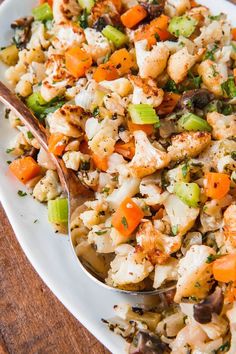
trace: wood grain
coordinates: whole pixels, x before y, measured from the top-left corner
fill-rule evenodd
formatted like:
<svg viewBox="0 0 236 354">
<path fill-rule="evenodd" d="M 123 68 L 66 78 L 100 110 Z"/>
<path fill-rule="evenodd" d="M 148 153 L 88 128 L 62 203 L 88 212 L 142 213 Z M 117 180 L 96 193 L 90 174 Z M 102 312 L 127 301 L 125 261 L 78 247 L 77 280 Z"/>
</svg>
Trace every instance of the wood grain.
<svg viewBox="0 0 236 354">
<path fill-rule="evenodd" d="M 23 253 L 15 237 L 11 227 L 3 210 L 0 204 L 0 354 L 6 353 L 15 354 L 46 354 L 50 353 L 57 354 L 72 354 L 76 353 L 87 354 L 107 354 L 109 353 L 62 305 L 51 292 L 35 272 Z"/>
</svg>

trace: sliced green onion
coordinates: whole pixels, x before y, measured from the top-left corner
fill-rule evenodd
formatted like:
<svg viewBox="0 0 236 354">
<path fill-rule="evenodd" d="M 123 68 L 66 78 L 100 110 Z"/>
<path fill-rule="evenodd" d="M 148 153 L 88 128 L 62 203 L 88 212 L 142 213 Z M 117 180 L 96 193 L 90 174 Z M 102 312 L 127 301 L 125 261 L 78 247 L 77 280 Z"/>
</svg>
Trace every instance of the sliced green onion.
<svg viewBox="0 0 236 354">
<path fill-rule="evenodd" d="M 68 221 L 68 199 L 66 198 L 57 198 L 59 199 L 51 200 L 48 203 L 48 218 L 49 222 L 54 223 L 67 223 Z"/>
<path fill-rule="evenodd" d="M 119 48 L 126 44 L 128 41 L 128 37 L 123 33 L 114 27 L 110 25 L 107 25 L 102 31 L 102 33 L 105 37 L 111 41 L 112 41 L 115 46 L 115 47 Z"/>
<path fill-rule="evenodd" d="M 194 131 L 211 131 L 212 129 L 210 125 L 209 125 L 207 121 L 194 114 L 190 113 L 187 113 L 181 117 L 178 122 L 179 127 L 181 130 Z"/>
<path fill-rule="evenodd" d="M 78 0 L 78 2 L 82 9 L 84 9 L 88 12 L 86 13 L 90 13 L 93 6 L 94 6 L 95 2 L 94 0 Z"/>
<path fill-rule="evenodd" d="M 177 37 L 181 36 L 188 37 L 193 33 L 195 29 L 198 22 L 197 20 L 188 16 L 184 15 L 184 16 L 173 17 L 170 22 L 168 29 L 168 31 L 172 34 Z"/>
<path fill-rule="evenodd" d="M 176 182 L 174 189 L 174 193 L 186 204 L 191 207 L 198 207 L 198 204 L 200 200 L 200 190 L 199 186 L 195 183 L 190 183 L 178 182 L 177 184 Z"/>
<path fill-rule="evenodd" d="M 45 4 L 40 5 L 33 9 L 32 13 L 33 13 L 35 20 L 40 21 L 45 21 L 52 20 L 53 18 L 53 13 L 51 8 L 49 4 L 47 3 L 43 3 Z"/>
<path fill-rule="evenodd" d="M 148 104 L 130 104 L 128 107 L 128 111 L 130 115 L 131 119 L 133 123 L 142 125 L 143 124 L 154 124 L 159 123 L 159 118 L 156 113 L 156 112 L 152 106 Z"/>
</svg>

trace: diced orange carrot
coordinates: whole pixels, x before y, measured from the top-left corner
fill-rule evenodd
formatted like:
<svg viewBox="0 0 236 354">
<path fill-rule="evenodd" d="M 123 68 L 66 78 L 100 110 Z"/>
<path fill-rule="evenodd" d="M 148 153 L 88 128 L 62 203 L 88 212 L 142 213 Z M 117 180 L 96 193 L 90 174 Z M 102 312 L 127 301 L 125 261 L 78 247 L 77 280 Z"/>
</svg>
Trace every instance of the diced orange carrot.
<svg viewBox="0 0 236 354">
<path fill-rule="evenodd" d="M 116 79 L 119 78 L 119 74 L 118 71 L 112 63 L 108 62 L 104 64 L 100 64 L 96 70 L 95 71 L 93 77 L 96 82 L 100 82 L 106 80 L 111 81 Z"/>
<path fill-rule="evenodd" d="M 234 29 L 233 27 L 231 31 L 232 35 L 232 39 L 236 41 L 236 27 Z"/>
<path fill-rule="evenodd" d="M 95 166 L 100 170 L 105 172 L 108 168 L 108 161 L 107 157 L 100 157 L 99 155 L 93 154 L 92 155 L 92 159 L 94 163 Z"/>
<path fill-rule="evenodd" d="M 87 70 L 91 67 L 92 63 L 92 59 L 91 55 L 83 50 L 79 47 L 74 47 L 69 49 L 68 49 L 66 53 L 65 54 L 65 62 L 67 70 L 71 73 L 74 77 L 79 78 L 84 76 Z"/>
<path fill-rule="evenodd" d="M 230 179 L 228 175 L 223 173 L 218 173 L 210 172 L 206 174 L 205 179 L 205 191 L 207 196 L 213 199 L 220 199 L 224 197 L 229 191 L 230 187 Z"/>
<path fill-rule="evenodd" d="M 135 6 L 131 8 L 121 15 L 121 21 L 125 27 L 129 28 L 133 28 L 135 26 L 140 22 L 146 17 L 147 17 L 147 12 L 143 6 L 139 5 L 135 5 Z"/>
<path fill-rule="evenodd" d="M 200 5 L 194 0 L 190 0 L 191 9 L 192 8 L 197 7 Z"/>
<path fill-rule="evenodd" d="M 131 198 L 127 197 L 120 205 L 116 212 L 113 214 L 112 219 L 112 225 L 121 233 L 125 236 L 129 236 L 136 228 L 139 224 L 144 215 L 143 211 L 138 207 L 136 203 L 133 202 Z"/>
<path fill-rule="evenodd" d="M 228 254 L 214 261 L 213 266 L 213 273 L 215 280 L 222 282 L 228 283 L 229 282 L 236 281 L 236 254 Z"/>
<path fill-rule="evenodd" d="M 125 74 L 127 74 L 130 70 L 135 65 L 133 56 L 129 53 L 127 49 L 123 48 L 114 52 L 109 59 L 109 60 L 114 66 L 118 71 L 119 75 L 122 76 Z"/>
<path fill-rule="evenodd" d="M 112 0 L 112 2 L 116 8 L 116 10 L 120 13 L 122 8 L 122 4 L 121 0 Z"/>
<path fill-rule="evenodd" d="M 53 6 L 53 0 L 39 0 L 39 3 L 41 4 L 48 3 L 52 8 Z"/>
<path fill-rule="evenodd" d="M 147 25 L 135 34 L 135 41 L 144 40 L 142 39 L 147 39 L 149 47 L 150 46 L 155 45 L 158 40 L 162 41 L 169 40 L 167 39 L 171 38 L 171 34 L 168 31 L 168 29 L 169 17 L 163 14 L 162 15 L 155 19 L 148 25 Z"/>
<path fill-rule="evenodd" d="M 152 135 L 154 131 L 154 128 L 153 124 L 136 124 L 134 123 L 129 120 L 128 123 L 128 127 L 130 131 L 131 132 L 133 133 L 135 131 L 140 130 L 144 131 L 147 135 Z"/>
<path fill-rule="evenodd" d="M 131 140 L 131 141 L 127 143 L 119 142 L 116 143 L 114 151 L 120 154 L 124 157 L 131 160 L 134 156 L 135 152 L 135 145 L 134 140 Z"/>
<path fill-rule="evenodd" d="M 171 113 L 175 108 L 181 96 L 181 95 L 171 92 L 165 92 L 164 94 L 164 98 L 161 104 L 157 109 L 157 113 L 160 115 L 163 115 Z"/>
<path fill-rule="evenodd" d="M 9 166 L 10 171 L 18 178 L 21 182 L 26 183 L 31 179 L 35 177 L 40 174 L 41 170 L 41 168 L 40 167 L 32 157 L 29 156 L 27 157 L 20 158 L 12 162 Z"/>
<path fill-rule="evenodd" d="M 67 137 L 64 135 L 59 133 L 55 133 L 50 135 L 48 143 L 48 148 L 49 152 L 50 152 L 57 156 L 61 156 L 63 153 L 65 149 L 68 142 L 68 137 Z"/>
<path fill-rule="evenodd" d="M 234 303 L 232 302 L 236 301 L 236 282 L 232 282 L 232 283 L 227 286 L 229 287 L 227 287 L 224 295 L 225 299 L 225 303 Z"/>
</svg>

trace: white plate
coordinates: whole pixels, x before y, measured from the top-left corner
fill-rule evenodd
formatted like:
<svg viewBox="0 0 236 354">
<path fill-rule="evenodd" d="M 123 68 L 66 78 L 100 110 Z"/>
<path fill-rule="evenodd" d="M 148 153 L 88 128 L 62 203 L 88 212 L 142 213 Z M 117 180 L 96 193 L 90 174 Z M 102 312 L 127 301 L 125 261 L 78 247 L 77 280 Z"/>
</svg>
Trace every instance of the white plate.
<svg viewBox="0 0 236 354">
<path fill-rule="evenodd" d="M 20 244 L 28 258 L 40 276 L 57 297 L 76 318 L 90 331 L 114 354 L 121 354 L 125 352 L 125 344 L 123 340 L 109 331 L 101 322 L 101 318 L 108 318 L 113 316 L 113 305 L 122 302 L 142 302 L 142 297 L 136 298 L 111 292 L 101 288 L 95 284 L 83 274 L 79 268 L 71 250 L 68 238 L 54 233 L 47 221 L 47 215 L 46 208 L 42 205 L 34 201 L 31 196 L 22 198 L 17 195 L 17 191 L 24 188 L 22 184 L 18 183 L 8 171 L 8 166 L 6 162 L 9 158 L 5 151 L 8 146 L 9 139 L 14 135 L 14 131 L 10 129 L 8 121 L 4 119 L 3 111 L 0 106 L 1 127 L 0 132 L 0 199 L 5 209 Z M 19 1 L 11 0 L 6 0 L 0 7 L 0 20 L 1 28 L 0 47 L 9 43 L 12 33 L 10 27 L 10 23 L 21 16 L 29 15 L 33 6 L 39 1 L 31 0 L 23 0 Z M 213 0 L 202 0 L 201 3 L 205 4 L 211 8 L 214 14 L 221 12 L 228 13 L 230 19 L 236 23 L 235 6 L 223 0 L 211 1 Z M 0 80 L 4 78 L 4 67 L 0 65 Z M 33 222 L 39 220 L 36 224 Z"/>
</svg>

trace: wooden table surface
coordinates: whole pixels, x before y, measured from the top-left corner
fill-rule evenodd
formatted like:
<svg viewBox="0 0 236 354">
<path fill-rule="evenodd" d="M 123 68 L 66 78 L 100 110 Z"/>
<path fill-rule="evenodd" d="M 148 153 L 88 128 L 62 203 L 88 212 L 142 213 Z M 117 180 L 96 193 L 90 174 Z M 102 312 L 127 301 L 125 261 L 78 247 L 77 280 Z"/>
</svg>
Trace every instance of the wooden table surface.
<svg viewBox="0 0 236 354">
<path fill-rule="evenodd" d="M 0 354 L 50 354 L 107 354 L 109 353 L 63 306 L 42 281 L 30 264 L 20 247 L 17 241 L 3 209 L 0 204 Z"/>
</svg>

